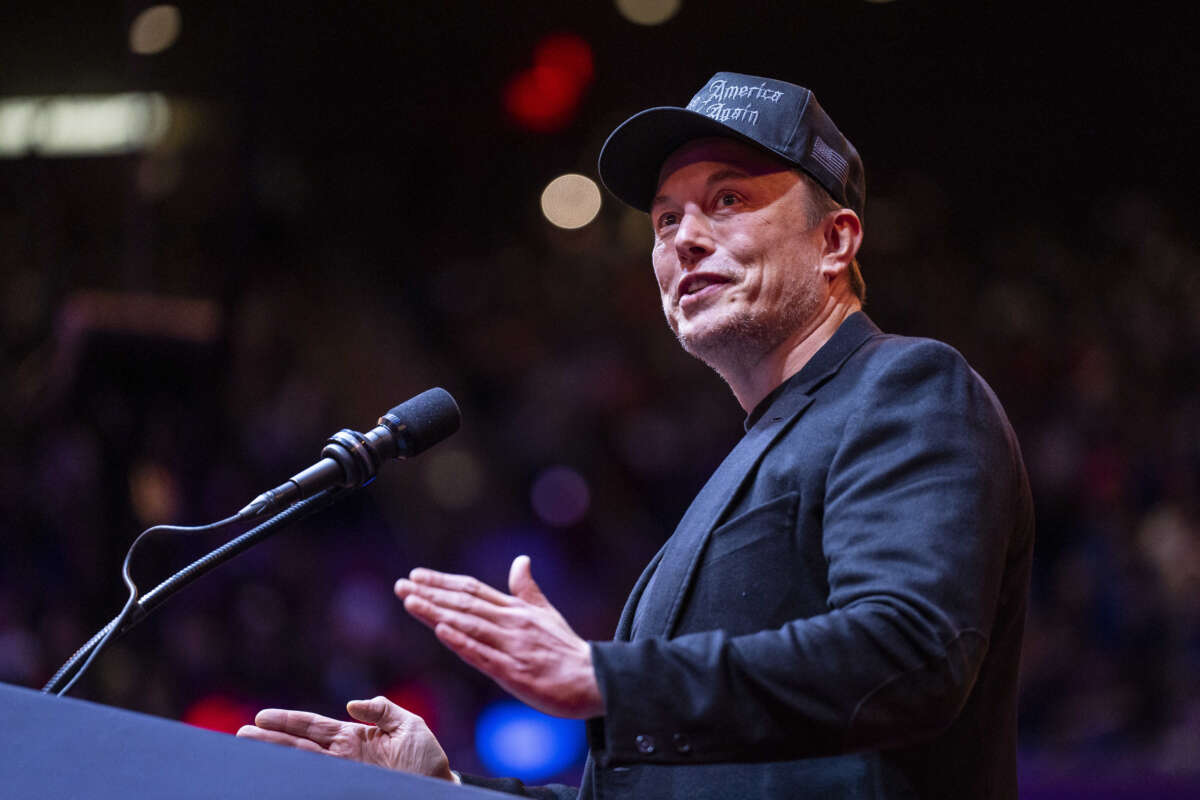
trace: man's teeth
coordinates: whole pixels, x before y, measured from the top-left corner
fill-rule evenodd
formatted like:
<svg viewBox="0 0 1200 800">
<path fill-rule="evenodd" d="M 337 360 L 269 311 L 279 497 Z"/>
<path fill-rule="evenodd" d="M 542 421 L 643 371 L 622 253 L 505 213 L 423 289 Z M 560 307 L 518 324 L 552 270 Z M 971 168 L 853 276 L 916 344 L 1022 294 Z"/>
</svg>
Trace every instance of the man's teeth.
<svg viewBox="0 0 1200 800">
<path fill-rule="evenodd" d="M 684 293 L 686 295 L 690 295 L 696 293 L 709 286 L 715 283 L 717 281 L 705 280 L 698 280 L 689 285 Z"/>
</svg>

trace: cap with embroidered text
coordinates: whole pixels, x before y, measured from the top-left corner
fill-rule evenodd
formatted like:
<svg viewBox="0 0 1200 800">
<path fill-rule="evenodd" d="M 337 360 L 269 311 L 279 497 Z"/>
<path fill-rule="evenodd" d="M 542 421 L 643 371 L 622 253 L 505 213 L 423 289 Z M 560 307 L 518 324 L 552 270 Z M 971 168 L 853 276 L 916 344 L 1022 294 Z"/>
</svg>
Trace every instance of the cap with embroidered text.
<svg viewBox="0 0 1200 800">
<path fill-rule="evenodd" d="M 836 201 L 863 216 L 865 201 L 865 182 L 862 162 L 854 146 L 843 136 L 809 89 L 783 81 L 730 72 L 718 72 L 696 93 L 686 107 L 665 106 L 648 109 L 629 118 L 611 133 L 599 154 L 599 174 L 606 187 L 621 200 L 642 211 L 648 211 L 657 190 L 659 169 L 669 155 L 688 141 L 708 137 L 728 137 L 756 146 L 803 170 L 823 186 Z"/>
</svg>

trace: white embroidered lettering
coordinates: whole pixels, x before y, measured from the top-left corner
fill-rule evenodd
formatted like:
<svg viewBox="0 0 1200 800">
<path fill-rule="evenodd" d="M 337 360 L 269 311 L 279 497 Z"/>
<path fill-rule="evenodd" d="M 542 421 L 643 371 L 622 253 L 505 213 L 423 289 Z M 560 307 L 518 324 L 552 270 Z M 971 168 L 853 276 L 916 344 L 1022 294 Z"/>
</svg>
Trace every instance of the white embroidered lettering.
<svg viewBox="0 0 1200 800">
<path fill-rule="evenodd" d="M 721 100 L 727 82 L 723 79 L 714 81 L 708 86 L 709 93 L 704 102 L 709 103 Z"/>
<path fill-rule="evenodd" d="M 722 102 L 710 102 L 701 104 L 699 108 L 692 109 L 708 117 L 723 122 L 740 120 L 755 126 L 760 112 L 753 109 L 751 104 L 741 107 L 731 107 Z"/>
<path fill-rule="evenodd" d="M 749 97 L 766 100 L 772 102 L 778 102 L 783 96 L 783 91 L 768 89 L 765 83 L 756 86 L 746 85 L 729 85 L 725 79 L 713 81 L 704 91 L 696 95 L 689 104 L 687 108 L 692 109 L 714 103 Z"/>
</svg>

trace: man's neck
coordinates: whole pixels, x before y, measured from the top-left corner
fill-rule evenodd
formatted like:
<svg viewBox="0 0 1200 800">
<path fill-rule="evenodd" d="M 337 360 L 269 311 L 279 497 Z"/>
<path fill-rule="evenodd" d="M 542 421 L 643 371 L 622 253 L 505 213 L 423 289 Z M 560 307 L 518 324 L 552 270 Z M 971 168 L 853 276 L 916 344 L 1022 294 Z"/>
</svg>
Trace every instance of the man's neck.
<svg viewBox="0 0 1200 800">
<path fill-rule="evenodd" d="M 733 370 L 717 370 L 729 385 L 741 407 L 749 413 L 773 390 L 800 370 L 829 340 L 847 317 L 861 309 L 861 302 L 855 297 L 842 301 L 831 297 L 830 302 L 810 324 L 790 336 L 756 362 L 749 365 L 742 364 Z"/>
</svg>

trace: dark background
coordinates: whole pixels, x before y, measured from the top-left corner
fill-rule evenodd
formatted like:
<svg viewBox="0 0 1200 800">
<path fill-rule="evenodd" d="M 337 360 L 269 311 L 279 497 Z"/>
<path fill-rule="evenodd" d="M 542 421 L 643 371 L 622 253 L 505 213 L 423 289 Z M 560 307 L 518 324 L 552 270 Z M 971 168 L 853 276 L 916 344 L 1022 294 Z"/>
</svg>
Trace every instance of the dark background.
<svg viewBox="0 0 1200 800">
<path fill-rule="evenodd" d="M 345 700 L 384 692 L 426 715 L 458 767 L 481 769 L 471 741 L 475 715 L 503 693 L 445 652 L 390 596 L 391 582 L 417 564 L 470 573 L 502 586 L 512 556 L 529 552 L 542 587 L 584 637 L 610 636 L 626 592 L 740 430 L 742 413 L 720 380 L 678 350 L 662 321 L 648 262 L 649 224 L 608 196 L 597 220 L 576 232 L 550 227 L 537 206 L 542 186 L 564 171 L 591 175 L 603 137 L 626 116 L 653 104 L 682 104 L 718 69 L 768 75 L 810 86 L 865 158 L 868 312 L 887 331 L 940 338 L 960 349 L 1000 395 L 1021 438 L 1037 501 L 1039 543 L 1023 670 L 1021 745 L 1025 772 L 1189 773 L 1200 763 L 1200 508 L 1200 261 L 1195 240 L 1197 54 L 1180 5 L 1138 4 L 1107 12 L 1089 4 L 868 2 L 684 3 L 678 16 L 657 28 L 631 25 L 608 3 L 180 3 L 183 31 L 176 45 L 154 57 L 130 54 L 126 32 L 142 3 L 20 3 L 0 11 L 0 96 L 163 91 L 191 133 L 180 143 L 122 157 L 0 159 L 0 537 L 0 680 L 37 687 L 123 603 L 119 561 L 138 530 L 157 522 L 199 524 L 221 518 L 315 459 L 325 438 L 343 426 L 365 431 L 385 409 L 433 384 L 450 389 L 464 410 L 461 434 L 412 463 L 393 465 L 367 490 L 240 558 L 181 595 L 108 652 L 74 692 L 81 697 L 232 730 L 266 704 L 338 713 Z M 573 33 L 591 45 L 595 72 L 570 120 L 557 132 L 529 132 L 505 112 L 505 89 L 548 34 Z M 134 568 L 144 589 L 220 540 L 219 533 L 151 543 Z"/>
</svg>

